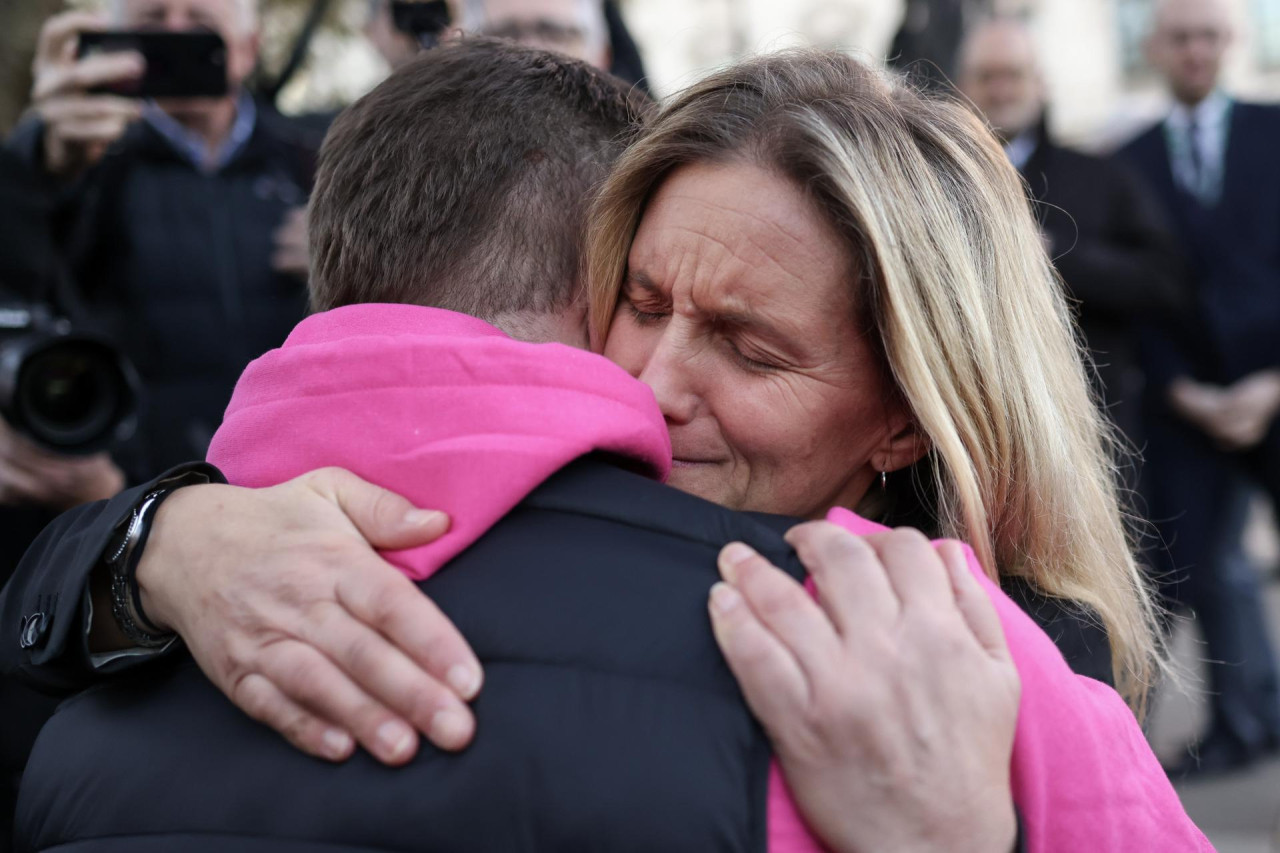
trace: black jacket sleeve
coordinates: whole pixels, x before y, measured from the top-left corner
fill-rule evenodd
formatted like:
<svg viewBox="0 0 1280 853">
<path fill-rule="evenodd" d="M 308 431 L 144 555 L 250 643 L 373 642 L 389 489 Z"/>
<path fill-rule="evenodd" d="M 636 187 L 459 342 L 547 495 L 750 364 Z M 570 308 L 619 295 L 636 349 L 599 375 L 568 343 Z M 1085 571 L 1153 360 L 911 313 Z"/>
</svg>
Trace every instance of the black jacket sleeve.
<svg viewBox="0 0 1280 853">
<path fill-rule="evenodd" d="M 87 647 L 85 601 L 91 572 L 98 565 L 114 531 L 128 519 L 141 498 L 164 481 L 189 473 L 205 474 L 211 482 L 226 483 L 219 470 L 205 463 L 191 463 L 174 468 L 149 482 L 123 492 L 109 500 L 83 505 L 60 515 L 35 539 L 0 595 L 0 671 L 46 693 L 68 693 L 80 690 L 107 674 L 92 667 Z M 133 667 L 124 658 L 109 669 L 113 674 Z"/>
</svg>

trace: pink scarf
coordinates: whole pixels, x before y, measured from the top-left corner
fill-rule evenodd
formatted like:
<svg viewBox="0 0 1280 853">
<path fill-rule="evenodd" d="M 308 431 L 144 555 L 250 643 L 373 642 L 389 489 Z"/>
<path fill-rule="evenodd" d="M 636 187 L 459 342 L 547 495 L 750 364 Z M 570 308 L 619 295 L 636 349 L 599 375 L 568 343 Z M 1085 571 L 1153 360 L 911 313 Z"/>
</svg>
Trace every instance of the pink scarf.
<svg viewBox="0 0 1280 853">
<path fill-rule="evenodd" d="M 450 533 L 432 545 L 385 555 L 411 578 L 424 579 L 473 542 L 556 470 L 590 452 L 603 451 L 627 458 L 658 480 L 666 478 L 672 457 L 665 423 L 648 388 L 602 357 L 556 344 L 517 343 L 482 321 L 455 313 L 411 306 L 370 304 L 344 308 L 307 318 L 282 346 L 252 363 L 241 378 L 207 457 L 236 485 L 259 487 L 279 483 L 320 467 L 339 466 L 405 496 L 416 505 L 444 510 L 454 519 Z M 1023 683 L 1012 766 L 1013 795 L 1032 851 L 1173 851 L 1213 849 L 1185 813 L 1126 705 L 1112 689 L 1071 672 L 1050 639 L 984 575 L 970 554 L 973 570 L 994 600 Z M 768 809 L 770 851 L 822 850 L 799 816 L 776 764 L 772 767 Z M 827 517 L 860 535 L 883 528 L 838 508 Z"/>
</svg>

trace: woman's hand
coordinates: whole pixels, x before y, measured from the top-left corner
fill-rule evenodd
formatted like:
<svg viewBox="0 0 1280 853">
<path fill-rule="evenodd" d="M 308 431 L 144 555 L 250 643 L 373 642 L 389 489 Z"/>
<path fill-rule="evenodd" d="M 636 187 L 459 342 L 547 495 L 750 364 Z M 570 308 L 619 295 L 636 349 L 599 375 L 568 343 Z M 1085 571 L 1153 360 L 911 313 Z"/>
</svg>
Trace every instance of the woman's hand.
<svg viewBox="0 0 1280 853">
<path fill-rule="evenodd" d="M 713 587 L 710 608 L 715 636 L 753 711 L 767 731 L 796 802 L 812 829 L 831 849 L 853 851 L 1008 851 L 1015 844 L 1016 824 L 1010 788 L 1010 765 L 1021 685 L 993 605 L 967 567 L 961 545 L 946 542 L 937 552 L 919 531 L 903 530 L 862 538 L 821 521 L 792 528 L 787 537 L 816 582 L 820 604 L 795 581 L 745 545 L 733 542 L 720 553 L 722 582 Z"/>
<path fill-rule="evenodd" d="M 271 488 L 256 490 L 214 485 L 188 487 L 175 492 L 160 508 L 137 571 L 144 613 L 152 621 L 181 635 L 206 676 L 242 710 L 285 735 L 295 746 L 318 757 L 341 761 L 352 753 L 353 738 L 386 764 L 402 764 L 416 753 L 418 730 L 443 749 L 462 749 L 472 738 L 475 720 L 465 702 L 478 694 L 482 679 L 480 664 L 456 628 L 412 582 L 372 550 L 408 548 L 435 540 L 449 528 L 443 513 L 415 510 L 406 500 L 340 469 L 323 469 Z"/>
</svg>

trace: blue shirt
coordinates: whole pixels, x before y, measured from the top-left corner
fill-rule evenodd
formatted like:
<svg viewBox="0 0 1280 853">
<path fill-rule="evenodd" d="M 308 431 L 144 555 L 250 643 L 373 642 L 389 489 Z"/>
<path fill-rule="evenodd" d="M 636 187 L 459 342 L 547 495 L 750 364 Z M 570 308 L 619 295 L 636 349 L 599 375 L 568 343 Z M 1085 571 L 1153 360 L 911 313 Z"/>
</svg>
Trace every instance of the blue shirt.
<svg viewBox="0 0 1280 853">
<path fill-rule="evenodd" d="M 241 92 L 236 101 L 236 116 L 229 133 L 210 162 L 207 158 L 208 145 L 205 139 L 182 124 L 166 113 L 153 101 L 148 101 L 143 108 L 143 117 L 170 145 L 199 171 L 209 173 L 220 171 L 245 147 L 256 125 L 257 113 L 255 102 L 248 94 Z"/>
</svg>

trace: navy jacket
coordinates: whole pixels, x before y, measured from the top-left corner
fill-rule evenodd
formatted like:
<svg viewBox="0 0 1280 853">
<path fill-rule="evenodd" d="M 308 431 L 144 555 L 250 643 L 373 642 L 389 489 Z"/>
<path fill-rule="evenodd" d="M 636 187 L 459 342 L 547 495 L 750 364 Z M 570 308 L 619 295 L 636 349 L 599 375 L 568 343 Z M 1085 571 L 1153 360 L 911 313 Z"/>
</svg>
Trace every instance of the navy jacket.
<svg viewBox="0 0 1280 853">
<path fill-rule="evenodd" d="M 1175 184 L 1163 122 L 1147 130 L 1122 149 L 1121 156 L 1137 167 L 1160 197 L 1171 217 L 1192 267 L 1194 308 L 1185 324 L 1167 329 L 1148 358 L 1150 375 L 1157 390 L 1181 374 L 1212 382 L 1229 383 L 1257 370 L 1280 365 L 1280 158 L 1275 153 L 1280 134 L 1280 107 L 1237 102 L 1233 103 L 1229 120 L 1222 191 L 1219 201 L 1207 210 Z"/>
<path fill-rule="evenodd" d="M 712 638 L 706 606 L 719 548 L 732 539 L 744 539 L 799 578 L 803 571 L 780 536 L 792 520 L 735 513 L 589 457 L 557 474 L 447 568 L 420 585 L 465 634 L 486 668 L 486 687 L 475 705 L 479 731 L 472 747 L 452 757 L 427 746 L 407 768 L 390 771 L 363 754 L 338 767 L 310 759 L 232 707 L 189 661 L 174 660 L 136 678 L 96 687 L 64 703 L 37 740 L 19 798 L 17 850 L 133 851 L 272 850 L 303 851 L 763 850 L 769 750 Z"/>
</svg>

